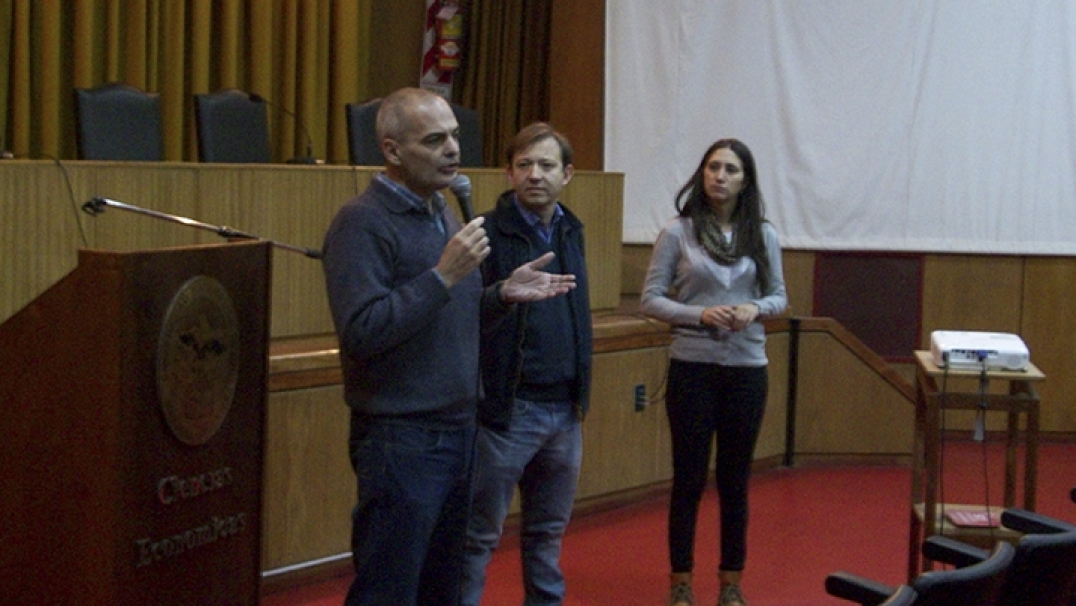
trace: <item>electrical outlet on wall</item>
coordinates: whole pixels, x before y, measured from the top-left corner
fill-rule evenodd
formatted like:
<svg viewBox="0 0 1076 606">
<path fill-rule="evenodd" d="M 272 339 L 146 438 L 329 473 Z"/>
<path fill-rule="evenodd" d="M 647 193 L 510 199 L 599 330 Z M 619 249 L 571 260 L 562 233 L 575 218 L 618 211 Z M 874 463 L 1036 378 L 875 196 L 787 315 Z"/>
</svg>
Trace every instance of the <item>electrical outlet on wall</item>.
<svg viewBox="0 0 1076 606">
<path fill-rule="evenodd" d="M 645 384 L 636 384 L 634 391 L 634 411 L 639 412 L 645 410 L 647 405 L 647 397 Z"/>
</svg>

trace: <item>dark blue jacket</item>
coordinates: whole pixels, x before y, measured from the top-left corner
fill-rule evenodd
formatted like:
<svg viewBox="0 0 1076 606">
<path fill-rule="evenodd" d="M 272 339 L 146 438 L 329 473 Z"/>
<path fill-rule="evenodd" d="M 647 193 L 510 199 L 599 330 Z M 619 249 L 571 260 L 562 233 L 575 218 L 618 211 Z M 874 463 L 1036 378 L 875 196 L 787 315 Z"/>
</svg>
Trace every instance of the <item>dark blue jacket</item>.
<svg viewBox="0 0 1076 606">
<path fill-rule="evenodd" d="M 484 397 L 479 403 L 478 422 L 493 428 L 505 428 L 511 419 L 515 394 L 520 379 L 527 304 L 518 304 L 502 322 L 484 327 L 481 342 L 481 361 Z M 575 274 L 577 287 L 567 294 L 575 343 L 577 369 L 572 397 L 578 417 L 582 419 L 589 407 L 592 361 L 592 323 L 588 292 L 583 225 L 569 209 L 561 205 L 565 215 L 559 223 L 561 250 L 554 250 L 562 265 L 562 273 Z M 494 210 L 486 214 L 484 227 L 490 240 L 491 253 L 482 264 L 482 277 L 484 285 L 488 286 L 507 278 L 515 268 L 538 257 L 538 246 L 532 245 L 533 231 L 514 204 L 513 191 L 509 190 L 500 196 Z"/>
</svg>

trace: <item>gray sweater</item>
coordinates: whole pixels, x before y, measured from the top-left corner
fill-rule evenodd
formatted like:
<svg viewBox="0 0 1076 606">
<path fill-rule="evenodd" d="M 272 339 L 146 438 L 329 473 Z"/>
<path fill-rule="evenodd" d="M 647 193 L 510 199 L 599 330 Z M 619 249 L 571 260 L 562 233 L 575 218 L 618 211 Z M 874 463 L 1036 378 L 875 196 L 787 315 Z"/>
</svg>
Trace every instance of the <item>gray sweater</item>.
<svg viewBox="0 0 1076 606">
<path fill-rule="evenodd" d="M 761 292 L 753 259 L 744 257 L 728 267 L 713 260 L 696 239 L 690 219 L 678 217 L 666 224 L 655 243 L 641 298 L 642 311 L 647 315 L 672 325 L 674 340 L 670 349 L 670 357 L 685 361 L 711 363 L 729 366 L 763 366 L 767 364 L 764 327 L 757 321 L 743 330 L 734 332 L 702 325 L 701 318 L 704 309 L 711 306 L 755 303 L 761 311 L 759 318 L 781 314 L 786 309 L 787 303 L 780 246 L 776 232 L 770 223 L 762 224 L 771 273 L 767 292 Z"/>
</svg>

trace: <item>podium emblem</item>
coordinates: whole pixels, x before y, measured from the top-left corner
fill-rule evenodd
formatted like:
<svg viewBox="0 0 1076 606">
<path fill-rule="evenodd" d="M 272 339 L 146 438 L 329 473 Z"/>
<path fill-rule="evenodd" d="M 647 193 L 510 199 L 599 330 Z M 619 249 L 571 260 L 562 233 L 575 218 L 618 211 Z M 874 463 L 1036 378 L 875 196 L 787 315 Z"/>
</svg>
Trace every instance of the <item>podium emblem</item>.
<svg viewBox="0 0 1076 606">
<path fill-rule="evenodd" d="M 196 276 L 183 284 L 174 296 L 165 314 L 157 351 L 157 378 L 158 394 L 166 422 L 175 436 L 185 444 L 196 446 L 206 443 L 219 431 L 232 405 L 238 377 L 240 336 L 234 304 L 228 292 L 218 280 L 207 276 Z"/>
</svg>

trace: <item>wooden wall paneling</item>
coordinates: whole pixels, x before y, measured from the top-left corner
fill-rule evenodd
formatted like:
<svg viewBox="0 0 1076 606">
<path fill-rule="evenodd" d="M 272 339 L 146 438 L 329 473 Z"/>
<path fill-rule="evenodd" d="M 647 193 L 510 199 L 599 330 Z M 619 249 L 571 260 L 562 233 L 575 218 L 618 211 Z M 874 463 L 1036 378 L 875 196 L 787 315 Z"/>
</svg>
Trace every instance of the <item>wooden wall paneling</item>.
<svg viewBox="0 0 1076 606">
<path fill-rule="evenodd" d="M 785 451 L 787 420 L 788 385 L 789 367 L 788 361 L 790 337 L 788 332 L 768 334 L 766 349 L 768 360 L 768 387 L 766 408 L 762 427 L 755 451 L 755 460 L 783 457 Z"/>
<path fill-rule="evenodd" d="M 799 373 L 796 436 L 796 457 L 824 454 L 908 455 L 911 451 L 913 430 L 914 406 L 882 378 L 875 374 L 851 352 L 825 333 L 803 333 L 800 338 Z"/>
<path fill-rule="evenodd" d="M 653 246 L 649 244 L 623 244 L 621 250 L 621 288 L 622 294 L 636 296 L 640 295 L 652 254 Z"/>
<path fill-rule="evenodd" d="M 77 251 L 84 246 L 79 229 L 79 221 L 84 226 L 90 247 L 94 245 L 89 216 L 79 210 L 80 199 L 71 200 L 64 175 L 66 170 L 76 191 L 88 191 L 94 179 L 93 171 L 77 170 L 65 164 L 63 168 L 52 163 L 35 163 L 17 160 L 0 161 L 0 238 L 4 252 L 0 257 L 0 322 L 4 321 L 49 288 L 77 265 Z"/>
<path fill-rule="evenodd" d="M 618 307 L 622 290 L 621 280 L 620 257 L 623 223 L 623 173 L 611 173 L 585 172 L 579 171 L 562 193 L 563 202 L 583 221 L 585 226 L 587 253 L 587 265 L 590 282 L 591 309 L 596 310 L 610 310 Z"/>
<path fill-rule="evenodd" d="M 957 255 L 930 254 L 925 256 L 924 263 L 920 349 L 929 349 L 931 331 L 937 330 L 975 330 L 1019 333 L 1021 326 L 1023 287 L 1023 262 L 1021 258 L 1008 256 Z"/>
<path fill-rule="evenodd" d="M 4 222 L 4 282 L 19 286 L 5 290 L 1 320 L 8 317 L 76 266 L 75 252 L 83 245 L 74 216 L 85 226 L 90 246 L 122 250 L 221 242 L 220 237 L 211 232 L 115 209 L 95 219 L 77 210 L 89 197 L 102 196 L 148 209 L 194 219 L 214 226 L 224 225 L 263 237 L 310 248 L 319 248 L 330 220 L 340 206 L 364 188 L 379 168 L 339 166 L 241 165 L 214 165 L 191 163 L 67 163 L 75 195 L 73 204 L 61 171 L 53 162 L 15 161 L 2 163 L 0 178 L 0 216 L 11 218 Z M 592 308 L 613 309 L 619 304 L 620 276 L 619 261 L 623 174 L 580 171 L 565 193 L 565 200 L 587 225 Z M 332 332 L 319 263 L 296 253 L 277 251 L 274 275 L 273 332 L 274 338 Z M 506 188 L 505 172 L 497 168 L 469 171 L 475 186 L 475 208 L 480 211 L 491 207 L 497 195 Z"/>
<path fill-rule="evenodd" d="M 265 457 L 263 493 L 263 518 L 262 569 L 268 570 L 350 552 L 351 512 L 357 498 L 357 481 L 348 456 L 349 411 L 343 399 L 343 386 L 334 386 L 270 393 L 266 416 Z"/>
<path fill-rule="evenodd" d="M 78 170 L 93 170 L 96 176 L 95 182 L 90 190 L 76 193 L 81 203 L 95 197 L 106 198 L 148 210 L 198 220 L 201 207 L 197 196 L 198 172 L 194 165 L 177 163 L 168 164 L 160 163 L 122 166 L 103 162 L 93 166 L 79 166 Z M 96 242 L 101 249 L 129 251 L 200 244 L 220 244 L 223 240 L 209 232 L 138 213 L 107 207 L 104 212 L 91 220 Z"/>
<path fill-rule="evenodd" d="M 816 315 L 814 309 L 815 271 L 814 271 L 816 255 L 815 251 L 787 250 L 782 251 L 783 270 L 789 304 L 787 315 L 802 317 L 812 317 Z"/>
<path fill-rule="evenodd" d="M 325 232 L 339 207 L 356 194 L 356 171 L 350 167 L 317 167 L 266 165 L 237 170 L 225 165 L 205 165 L 199 172 L 198 195 L 202 202 L 202 220 L 215 225 L 226 225 L 264 238 L 320 251 Z M 276 249 L 273 259 L 273 284 L 272 335 L 276 337 L 329 333 L 333 331 L 320 261 L 291 251 Z"/>
<path fill-rule="evenodd" d="M 595 354 L 591 409 L 583 425 L 584 443 L 583 467 L 577 494 L 577 500 L 606 495 L 671 479 L 671 452 L 663 398 L 655 401 L 638 413 L 633 406 L 635 385 L 643 384 L 649 397 L 663 395 L 667 354 L 664 346 L 641 349 Z"/>
<path fill-rule="evenodd" d="M 1076 301 L 1076 259 L 1055 257 L 1034 257 L 1026 260 L 1023 293 L 1023 314 L 1019 331 L 1029 350 L 1032 360 L 1048 378 L 1037 386 L 1041 400 L 1041 426 L 1044 431 L 1075 431 L 1076 426 L 1076 383 L 1071 379 L 1074 375 L 1073 337 L 1076 333 L 1076 315 L 1072 312 L 1070 302 Z"/>
<path fill-rule="evenodd" d="M 925 257 L 924 263 L 922 327 L 920 337 L 921 349 L 929 350 L 931 333 L 935 330 L 967 330 L 1020 333 L 1023 297 L 1024 261 L 1018 256 L 932 254 Z M 944 420 L 949 429 L 955 431 L 970 430 L 974 421 L 975 413 L 962 411 L 947 411 Z M 1005 426 L 1004 415 L 987 415 L 986 426 L 989 431 L 1002 431 Z M 977 388 L 968 381 L 950 383 L 951 388 L 974 392 Z M 990 387 L 996 391 L 1004 387 L 999 383 Z"/>
</svg>

